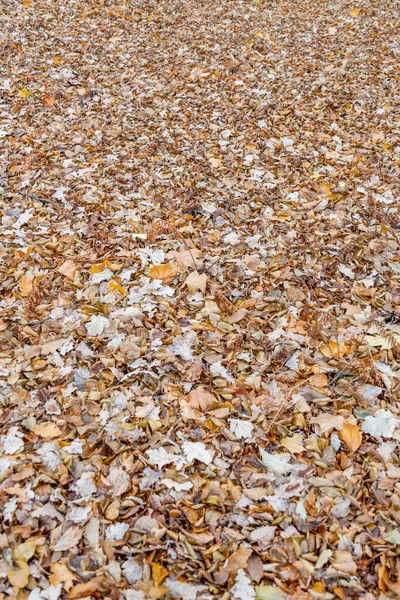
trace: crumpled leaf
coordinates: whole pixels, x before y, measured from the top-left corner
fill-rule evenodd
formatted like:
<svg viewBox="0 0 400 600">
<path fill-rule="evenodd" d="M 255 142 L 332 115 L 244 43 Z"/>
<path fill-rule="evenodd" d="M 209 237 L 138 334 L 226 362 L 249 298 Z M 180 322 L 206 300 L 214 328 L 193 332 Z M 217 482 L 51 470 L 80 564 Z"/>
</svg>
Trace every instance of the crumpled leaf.
<svg viewBox="0 0 400 600">
<path fill-rule="evenodd" d="M 62 552 L 70 549 L 76 546 L 79 542 L 82 537 L 83 533 L 82 528 L 78 527 L 72 527 L 68 528 L 52 547 L 55 552 Z"/>
</svg>

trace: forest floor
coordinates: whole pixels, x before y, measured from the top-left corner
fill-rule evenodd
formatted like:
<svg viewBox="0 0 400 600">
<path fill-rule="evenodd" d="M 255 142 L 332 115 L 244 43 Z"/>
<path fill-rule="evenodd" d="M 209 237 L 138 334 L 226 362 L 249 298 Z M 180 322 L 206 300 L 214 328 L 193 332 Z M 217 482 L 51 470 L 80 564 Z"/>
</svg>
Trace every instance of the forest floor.
<svg viewBox="0 0 400 600">
<path fill-rule="evenodd" d="M 0 600 L 110 599 L 257 600 L 389 599 L 400 596 L 400 340 L 399 167 L 400 163 L 399 4 L 388 0 L 94 0 L 3 0 L 1 24 L 1 289 Z"/>
</svg>

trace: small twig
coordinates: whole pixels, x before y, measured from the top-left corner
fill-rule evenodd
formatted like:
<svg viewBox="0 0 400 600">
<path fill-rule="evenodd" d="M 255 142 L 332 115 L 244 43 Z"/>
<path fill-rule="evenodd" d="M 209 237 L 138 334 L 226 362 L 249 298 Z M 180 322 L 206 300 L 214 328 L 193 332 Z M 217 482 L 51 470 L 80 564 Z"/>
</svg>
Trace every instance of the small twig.
<svg viewBox="0 0 400 600">
<path fill-rule="evenodd" d="M 19 191 L 18 194 L 28 198 L 40 201 L 45 203 L 52 204 L 54 203 L 49 199 L 43 198 L 34 194 Z"/>
<path fill-rule="evenodd" d="M 290 389 L 288 393 L 285 396 L 279 408 L 271 422 L 268 427 L 264 435 L 268 435 L 269 432 L 281 414 L 284 409 L 287 405 L 287 403 L 290 398 L 293 391 L 298 388 L 304 385 L 304 381 L 301 381 Z"/>
</svg>

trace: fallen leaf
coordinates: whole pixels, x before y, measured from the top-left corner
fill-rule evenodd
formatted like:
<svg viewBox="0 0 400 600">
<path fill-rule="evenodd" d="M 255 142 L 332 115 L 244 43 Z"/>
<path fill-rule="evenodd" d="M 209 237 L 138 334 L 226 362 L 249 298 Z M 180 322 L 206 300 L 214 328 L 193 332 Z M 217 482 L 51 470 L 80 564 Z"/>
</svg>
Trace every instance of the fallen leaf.
<svg viewBox="0 0 400 600">
<path fill-rule="evenodd" d="M 32 92 L 30 91 L 25 87 L 24 88 L 18 89 L 18 95 L 23 98 L 27 98 L 32 95 Z"/>
<path fill-rule="evenodd" d="M 18 285 L 19 287 L 20 292 L 23 297 L 26 297 L 30 295 L 33 289 L 33 283 L 32 279 L 28 276 L 23 276 L 19 281 Z"/>
<path fill-rule="evenodd" d="M 71 280 L 74 280 L 74 277 L 77 269 L 77 265 L 75 264 L 74 260 L 70 259 L 68 259 L 58 268 L 58 272 L 62 274 L 66 277 Z"/>
<path fill-rule="evenodd" d="M 303 438 L 301 434 L 294 434 L 291 436 L 287 436 L 283 438 L 280 442 L 282 446 L 283 446 L 293 454 L 300 454 L 306 450 L 302 444 Z"/>
<path fill-rule="evenodd" d="M 60 436 L 62 432 L 60 428 L 54 423 L 50 422 L 32 427 L 33 432 L 40 437 L 49 439 L 54 438 Z"/>
<path fill-rule="evenodd" d="M 56 552 L 62 552 L 70 549 L 76 546 L 79 542 L 82 537 L 83 533 L 82 529 L 79 527 L 71 527 L 64 532 L 64 533 L 59 539 L 53 546 L 52 549 Z"/>
<path fill-rule="evenodd" d="M 355 575 L 357 571 L 357 565 L 353 558 L 351 553 L 347 551 L 335 551 L 334 558 L 331 564 L 333 568 L 339 571 L 353 575 Z"/>
<path fill-rule="evenodd" d="M 190 407 L 204 411 L 208 410 L 213 404 L 217 401 L 215 396 L 208 390 L 202 386 L 198 386 L 191 391 L 188 396 L 188 402 Z"/>
<path fill-rule="evenodd" d="M 53 107 L 55 103 L 55 99 L 52 97 L 48 95 L 45 95 L 42 99 L 42 104 L 47 108 L 51 108 Z"/>
<path fill-rule="evenodd" d="M 197 291 L 201 291 L 203 293 L 207 292 L 206 291 L 207 284 L 208 278 L 205 273 L 201 274 L 196 271 L 194 271 L 189 274 L 185 281 L 185 284 L 188 288 L 190 293 L 193 294 L 197 292 Z"/>
<path fill-rule="evenodd" d="M 150 269 L 149 273 L 151 278 L 155 279 L 164 280 L 172 279 L 176 274 L 176 272 L 169 263 L 161 265 L 153 265 Z"/>
<path fill-rule="evenodd" d="M 152 563 L 151 565 L 152 577 L 156 586 L 160 586 L 166 577 L 168 576 L 169 572 L 163 565 L 156 563 Z"/>
<path fill-rule="evenodd" d="M 16 588 L 21 589 L 25 588 L 28 583 L 30 570 L 28 564 L 24 561 L 16 561 L 17 569 L 10 569 L 8 572 L 8 579 L 11 585 Z"/>
<path fill-rule="evenodd" d="M 348 423 L 345 423 L 342 430 L 339 432 L 339 436 L 342 441 L 344 441 L 351 452 L 355 452 L 361 444 L 362 440 L 362 434 L 357 425 Z"/>
<path fill-rule="evenodd" d="M 65 564 L 61 563 L 54 563 L 50 566 L 51 574 L 49 578 L 50 585 L 56 586 L 61 583 L 63 584 L 63 588 L 68 592 L 73 586 L 73 582 L 77 577 L 69 570 Z"/>
</svg>

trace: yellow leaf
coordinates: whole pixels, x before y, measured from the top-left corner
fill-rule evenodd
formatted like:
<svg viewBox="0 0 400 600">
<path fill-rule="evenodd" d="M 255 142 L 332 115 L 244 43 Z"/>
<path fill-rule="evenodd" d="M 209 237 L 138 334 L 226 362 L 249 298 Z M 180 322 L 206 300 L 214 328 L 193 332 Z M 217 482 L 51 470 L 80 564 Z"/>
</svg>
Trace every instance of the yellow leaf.
<svg viewBox="0 0 400 600">
<path fill-rule="evenodd" d="M 31 93 L 27 88 L 23 87 L 25 88 L 18 89 L 18 95 L 23 98 L 26 98 L 32 95 L 32 91 Z"/>
<path fill-rule="evenodd" d="M 29 567 L 27 563 L 23 561 L 17 561 L 16 564 L 19 567 L 16 569 L 10 569 L 8 572 L 8 578 L 10 583 L 13 587 L 21 589 L 25 588 L 28 583 L 29 577 Z"/>
<path fill-rule="evenodd" d="M 28 562 L 31 557 L 35 554 L 36 544 L 35 540 L 29 540 L 25 542 L 20 544 L 19 544 L 14 548 L 12 552 L 12 556 L 13 560 L 17 563 L 18 561 L 23 562 Z"/>
<path fill-rule="evenodd" d="M 103 271 L 107 268 L 108 268 L 113 271 L 116 271 L 122 268 L 123 264 L 112 263 L 108 260 L 106 259 L 101 263 L 93 265 L 90 269 L 90 272 L 94 274 L 99 273 Z"/>
<path fill-rule="evenodd" d="M 358 17 L 360 15 L 361 11 L 361 9 L 356 8 L 352 8 L 350 11 L 350 15 L 353 17 Z"/>
<path fill-rule="evenodd" d="M 362 434 L 359 429 L 357 425 L 348 423 L 345 423 L 343 427 L 342 431 L 339 432 L 339 436 L 342 441 L 344 441 L 351 452 L 355 452 L 361 444 L 362 440 Z"/>
<path fill-rule="evenodd" d="M 19 287 L 20 292 L 23 297 L 25 297 L 29 296 L 32 291 L 33 287 L 33 283 L 31 278 L 25 275 L 20 280 L 18 285 Z"/>
<path fill-rule="evenodd" d="M 60 428 L 54 423 L 49 422 L 31 428 L 33 432 L 40 437 L 45 438 L 54 438 L 58 436 L 62 433 Z"/>
<path fill-rule="evenodd" d="M 72 280 L 74 279 L 75 273 L 77 269 L 77 265 L 75 263 L 72 259 L 68 259 L 58 268 L 58 272 L 62 274 L 69 279 Z"/>
<path fill-rule="evenodd" d="M 122 286 L 112 279 L 109 283 L 108 285 L 110 290 L 113 291 L 117 292 L 123 295 L 125 295 L 127 294 L 127 290 Z"/>
<path fill-rule="evenodd" d="M 168 571 L 163 565 L 156 563 L 152 563 L 151 567 L 152 573 L 152 577 L 156 586 L 158 587 L 164 580 L 168 575 Z"/>
<path fill-rule="evenodd" d="M 153 265 L 150 269 L 149 273 L 151 278 L 156 279 L 164 280 L 166 279 L 170 279 L 174 277 L 176 273 L 169 263 L 161 265 Z"/>
<path fill-rule="evenodd" d="M 345 355 L 350 353 L 352 349 L 351 347 L 341 343 L 338 344 L 335 340 L 330 340 L 328 344 L 323 344 L 320 349 L 320 350 L 325 357 L 330 358 L 336 359 L 343 358 Z"/>
</svg>

